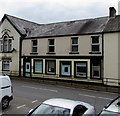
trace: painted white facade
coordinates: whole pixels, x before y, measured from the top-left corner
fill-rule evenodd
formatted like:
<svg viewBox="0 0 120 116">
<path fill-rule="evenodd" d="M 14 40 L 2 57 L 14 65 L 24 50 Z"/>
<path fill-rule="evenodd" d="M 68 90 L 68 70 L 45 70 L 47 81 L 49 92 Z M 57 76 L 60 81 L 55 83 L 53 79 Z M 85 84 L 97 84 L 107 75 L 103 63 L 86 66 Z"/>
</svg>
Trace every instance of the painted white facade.
<svg viewBox="0 0 120 116">
<path fill-rule="evenodd" d="M 120 58 L 119 54 L 120 48 L 119 50 L 120 42 L 119 33 L 105 33 L 104 36 L 104 75 L 105 81 L 106 81 L 110 82 L 108 83 L 112 85 L 118 84 L 118 79 L 120 79 L 119 74 L 120 76 L 119 65 L 120 65 L 119 62 L 119 58 Z"/>
<path fill-rule="evenodd" d="M 2 23 L 0 27 L 0 39 L 3 39 L 3 36 L 6 32 L 11 38 L 12 36 L 12 49 L 10 49 L 14 51 L 8 53 L 7 51 L 7 53 L 3 52 L 0 53 L 0 72 L 7 73 L 9 74 L 14 73 L 15 75 L 19 75 L 19 48 L 20 40 L 20 36 L 18 32 L 16 30 L 10 23 L 6 18 Z M 3 66 L 2 62 L 6 60 L 6 61 L 10 60 L 10 64 L 9 69 L 8 71 L 4 71 L 2 67 Z"/>
</svg>

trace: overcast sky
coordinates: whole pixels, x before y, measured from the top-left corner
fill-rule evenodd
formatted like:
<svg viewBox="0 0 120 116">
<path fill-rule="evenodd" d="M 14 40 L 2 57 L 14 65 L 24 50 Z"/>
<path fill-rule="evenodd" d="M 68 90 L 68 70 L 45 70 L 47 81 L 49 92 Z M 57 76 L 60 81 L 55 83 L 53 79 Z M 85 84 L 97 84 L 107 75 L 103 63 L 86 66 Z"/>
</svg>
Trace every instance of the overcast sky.
<svg viewBox="0 0 120 116">
<path fill-rule="evenodd" d="M 118 15 L 118 4 L 119 0 L 0 0 L 0 19 L 2 18 L 4 14 L 8 14 L 14 16 L 28 20 L 39 23 L 50 23 L 67 21 L 74 20 L 78 20 L 92 18 L 107 16 L 108 16 L 109 12 L 109 7 L 115 7 Z"/>
</svg>

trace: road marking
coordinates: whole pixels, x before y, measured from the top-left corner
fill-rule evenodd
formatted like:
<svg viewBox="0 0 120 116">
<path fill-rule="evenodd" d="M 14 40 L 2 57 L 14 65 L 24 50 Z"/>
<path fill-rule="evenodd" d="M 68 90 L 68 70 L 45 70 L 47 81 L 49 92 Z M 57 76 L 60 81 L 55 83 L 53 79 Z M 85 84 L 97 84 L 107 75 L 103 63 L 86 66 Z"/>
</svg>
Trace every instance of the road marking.
<svg viewBox="0 0 120 116">
<path fill-rule="evenodd" d="M 17 109 L 19 109 L 26 106 L 26 104 L 20 106 L 18 106 Z"/>
<path fill-rule="evenodd" d="M 89 97 L 94 98 L 105 99 L 109 100 L 113 100 L 114 99 L 102 97 L 93 96 L 84 94 L 78 94 L 81 96 Z"/>
<path fill-rule="evenodd" d="M 34 101 L 31 102 L 34 103 L 38 102 L 38 100 L 34 100 Z"/>
<path fill-rule="evenodd" d="M 26 87 L 27 88 L 40 90 L 46 91 L 57 92 L 59 91 L 51 89 L 39 88 L 28 86 L 23 86 L 21 87 Z"/>
</svg>

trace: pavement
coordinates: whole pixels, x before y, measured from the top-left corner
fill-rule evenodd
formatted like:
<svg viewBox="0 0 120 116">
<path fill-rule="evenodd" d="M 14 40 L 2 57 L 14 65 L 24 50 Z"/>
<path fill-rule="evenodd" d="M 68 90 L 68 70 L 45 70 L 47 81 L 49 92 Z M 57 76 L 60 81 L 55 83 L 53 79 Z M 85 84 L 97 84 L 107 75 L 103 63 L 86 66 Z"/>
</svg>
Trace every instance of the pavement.
<svg viewBox="0 0 120 116">
<path fill-rule="evenodd" d="M 45 78 L 30 78 L 26 77 L 28 78 L 24 77 L 11 77 L 11 79 L 16 80 L 27 81 L 39 83 L 49 84 L 53 85 L 62 86 L 76 88 L 85 89 L 95 91 L 99 91 L 97 92 L 101 91 L 103 92 L 118 93 L 120 96 L 120 85 L 119 87 L 113 86 L 104 85 L 100 83 L 96 83 L 86 82 L 80 81 L 66 80 L 61 80 L 53 79 L 47 78 L 49 79 Z"/>
</svg>

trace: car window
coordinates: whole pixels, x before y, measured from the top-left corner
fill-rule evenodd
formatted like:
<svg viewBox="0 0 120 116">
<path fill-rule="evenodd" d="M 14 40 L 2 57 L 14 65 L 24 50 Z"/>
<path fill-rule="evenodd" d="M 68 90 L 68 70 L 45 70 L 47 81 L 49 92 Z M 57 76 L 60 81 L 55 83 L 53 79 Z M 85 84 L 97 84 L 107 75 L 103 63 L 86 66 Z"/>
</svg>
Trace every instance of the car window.
<svg viewBox="0 0 120 116">
<path fill-rule="evenodd" d="M 44 116 L 69 116 L 70 114 L 70 109 L 63 108 L 55 106 L 53 106 L 45 104 L 41 104 L 39 107 L 32 112 L 31 116 L 37 116 L 35 115 Z"/>
<path fill-rule="evenodd" d="M 73 116 L 82 116 L 84 114 L 87 109 L 85 106 L 79 105 L 75 107 L 73 112 Z"/>
<path fill-rule="evenodd" d="M 120 114 L 114 112 L 106 111 L 102 111 L 99 116 L 108 116 L 106 115 L 111 116 L 120 116 Z"/>
</svg>

